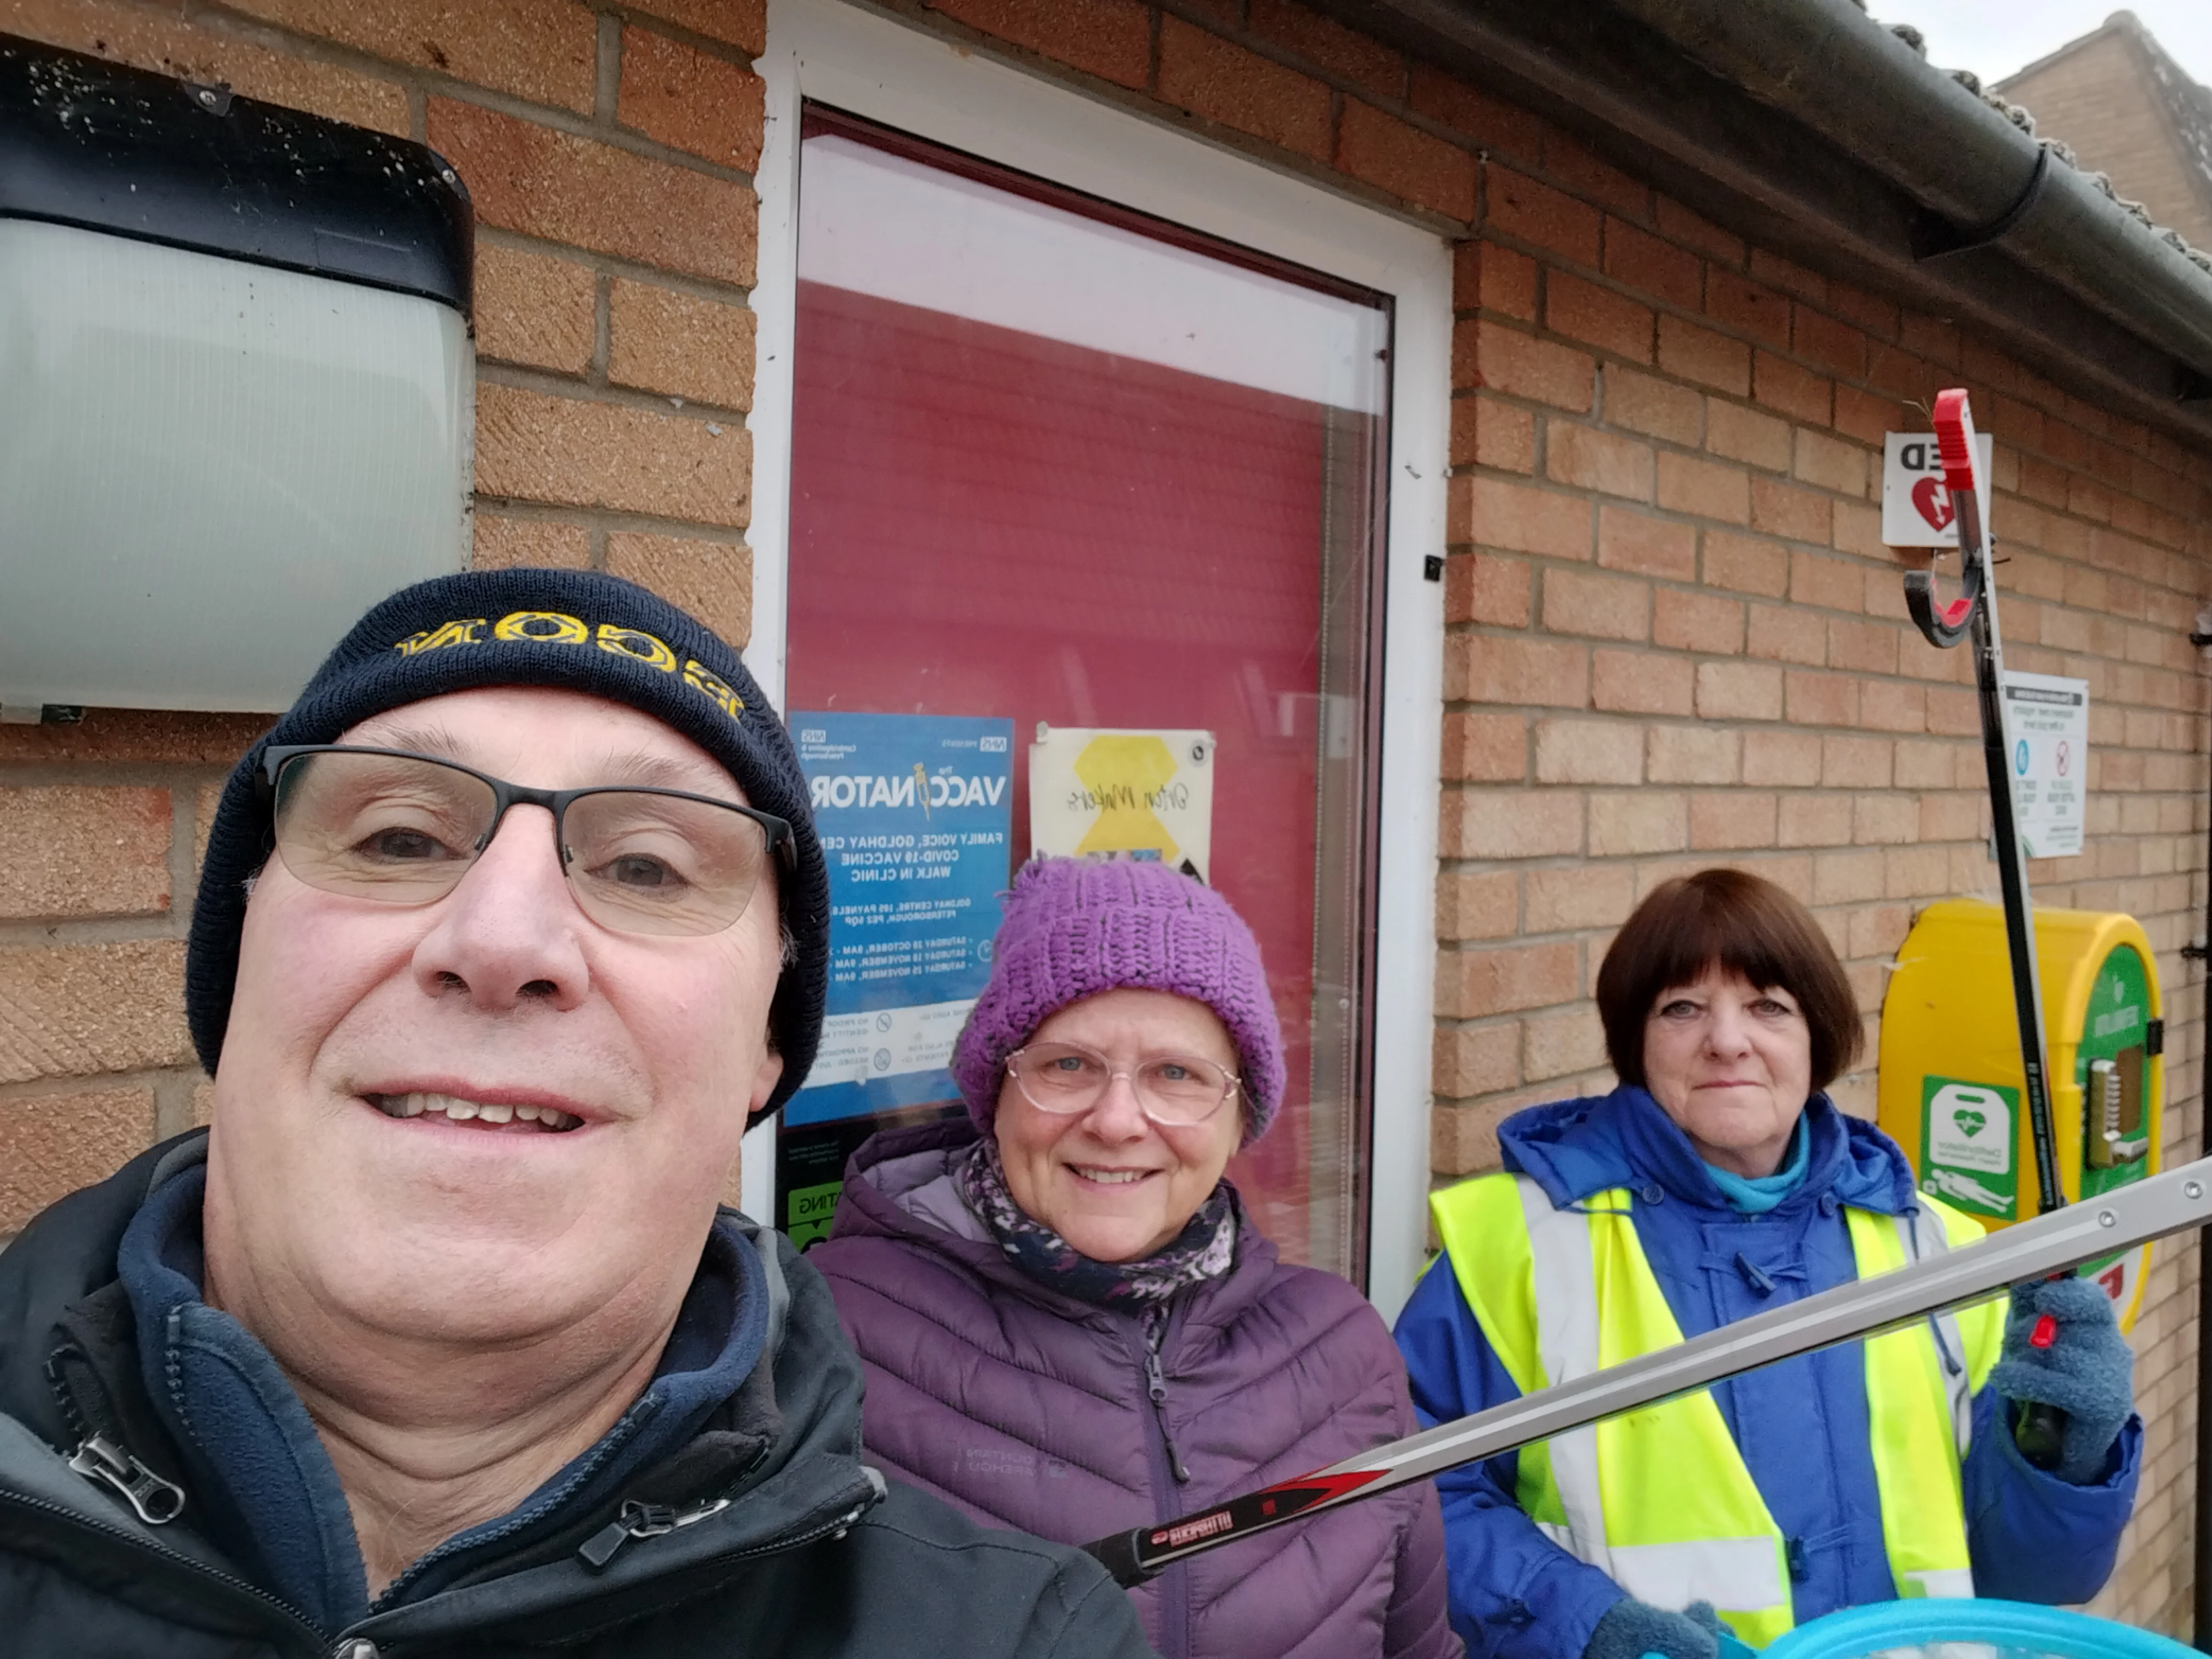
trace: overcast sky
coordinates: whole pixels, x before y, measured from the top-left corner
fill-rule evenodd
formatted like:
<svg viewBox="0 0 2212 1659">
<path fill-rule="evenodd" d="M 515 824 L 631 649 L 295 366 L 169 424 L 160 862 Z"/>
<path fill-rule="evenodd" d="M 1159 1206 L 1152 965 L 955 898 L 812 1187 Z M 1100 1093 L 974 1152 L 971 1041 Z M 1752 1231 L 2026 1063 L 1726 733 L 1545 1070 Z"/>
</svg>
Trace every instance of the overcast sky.
<svg viewBox="0 0 2212 1659">
<path fill-rule="evenodd" d="M 1927 36 L 1930 61 L 1945 69 L 1971 68 L 1987 82 L 1997 82 L 2070 41 L 2095 30 L 2119 7 L 2109 0 L 1870 0 L 1870 10 L 1884 22 L 1910 22 Z M 2212 82 L 2212 0 L 2132 0 L 2131 9 L 2168 53 L 2199 83 Z"/>
</svg>

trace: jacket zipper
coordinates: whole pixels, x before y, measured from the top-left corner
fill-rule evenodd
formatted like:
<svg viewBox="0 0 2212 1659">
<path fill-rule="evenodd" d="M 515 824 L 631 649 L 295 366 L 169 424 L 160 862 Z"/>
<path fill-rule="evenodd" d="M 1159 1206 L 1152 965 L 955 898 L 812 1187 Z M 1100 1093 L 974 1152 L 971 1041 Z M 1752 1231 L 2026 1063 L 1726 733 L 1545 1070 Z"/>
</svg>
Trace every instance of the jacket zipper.
<svg viewBox="0 0 2212 1659">
<path fill-rule="evenodd" d="M 50 1389 L 78 1443 L 67 1457 L 68 1467 L 75 1472 L 120 1494 L 146 1525 L 161 1527 L 176 1520 L 186 1506 L 186 1493 L 181 1486 L 158 1474 L 131 1452 L 113 1424 L 102 1386 L 80 1348 L 69 1342 L 51 1354 L 45 1368 Z M 67 1371 L 82 1369 L 85 1388 L 71 1383 Z"/>
<path fill-rule="evenodd" d="M 1164 1309 L 1154 1309 L 1142 1321 L 1143 1369 L 1146 1391 L 1152 1405 L 1153 1443 L 1152 1449 L 1156 1500 L 1162 1505 L 1161 1519 L 1168 1519 L 1182 1506 L 1171 1498 L 1176 1486 L 1188 1483 L 1192 1478 L 1170 1435 L 1166 1410 L 1166 1387 L 1160 1355 L 1170 1317 Z M 1160 1659 L 1188 1659 L 1191 1648 L 1188 1565 L 1179 1562 L 1164 1569 L 1157 1578 L 1161 1629 Z"/>
</svg>

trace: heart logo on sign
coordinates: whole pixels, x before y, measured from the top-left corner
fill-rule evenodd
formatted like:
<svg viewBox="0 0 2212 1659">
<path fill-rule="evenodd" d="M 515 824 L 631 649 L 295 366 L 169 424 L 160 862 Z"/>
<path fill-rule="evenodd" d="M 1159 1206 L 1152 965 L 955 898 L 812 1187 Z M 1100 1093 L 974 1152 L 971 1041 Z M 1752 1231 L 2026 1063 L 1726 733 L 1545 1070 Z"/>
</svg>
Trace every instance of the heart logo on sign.
<svg viewBox="0 0 2212 1659">
<path fill-rule="evenodd" d="M 1948 494 L 1935 477 L 1923 477 L 1915 483 L 1910 495 L 1914 507 L 1933 528 L 1939 531 L 1948 528 L 1953 521 L 1954 511 Z"/>
<path fill-rule="evenodd" d="M 1954 1111 L 1954 1124 L 1966 1135 L 1970 1138 L 1979 1133 L 1987 1125 L 1984 1115 L 1978 1111 L 1960 1109 Z"/>
</svg>

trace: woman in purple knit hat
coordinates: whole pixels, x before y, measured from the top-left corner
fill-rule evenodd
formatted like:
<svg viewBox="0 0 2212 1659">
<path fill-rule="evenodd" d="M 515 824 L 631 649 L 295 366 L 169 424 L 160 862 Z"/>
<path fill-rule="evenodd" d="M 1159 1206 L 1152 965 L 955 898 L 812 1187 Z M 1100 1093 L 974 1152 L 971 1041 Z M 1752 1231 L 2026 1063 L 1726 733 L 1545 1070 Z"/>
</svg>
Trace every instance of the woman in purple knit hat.
<svg viewBox="0 0 2212 1659">
<path fill-rule="evenodd" d="M 868 1461 L 985 1521 L 1072 1544 L 1184 1513 L 1415 1431 L 1402 1365 L 1381 1318 L 1341 1278 L 1285 1263 L 1249 1222 L 1224 1172 L 1232 1153 L 1266 1133 L 1283 1099 L 1282 1039 L 1253 934 L 1218 894 L 1163 865 L 1045 859 L 1019 872 L 996 943 L 993 976 L 957 1040 L 952 1065 L 969 1119 L 878 1135 L 853 1157 L 831 1237 L 807 1258 L 825 1273 L 866 1369 L 864 1440 Z M 1447 1622 L 1442 1532 L 1434 1487 L 1424 1482 L 1192 1559 L 1133 1592 L 1151 1640 L 1165 1659 L 1448 1659 L 1462 1650 Z"/>
</svg>

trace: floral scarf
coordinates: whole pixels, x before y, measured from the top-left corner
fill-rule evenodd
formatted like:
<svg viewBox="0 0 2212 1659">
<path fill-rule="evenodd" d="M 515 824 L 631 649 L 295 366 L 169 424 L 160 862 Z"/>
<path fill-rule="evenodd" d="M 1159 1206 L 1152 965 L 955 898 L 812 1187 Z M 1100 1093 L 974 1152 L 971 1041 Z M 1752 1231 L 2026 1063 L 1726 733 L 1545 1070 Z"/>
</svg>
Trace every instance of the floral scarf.
<svg viewBox="0 0 2212 1659">
<path fill-rule="evenodd" d="M 993 1232 L 1006 1256 L 1031 1279 L 1076 1298 L 1096 1304 L 1152 1310 L 1188 1287 L 1227 1273 L 1233 1264 L 1239 1219 L 1233 1191 L 1225 1181 L 1219 1182 L 1177 1237 L 1150 1256 L 1126 1262 L 1099 1262 L 1083 1255 L 1053 1230 L 1021 1210 L 1009 1191 L 995 1139 L 981 1140 L 955 1171 L 957 1187 L 964 1201 Z"/>
</svg>

